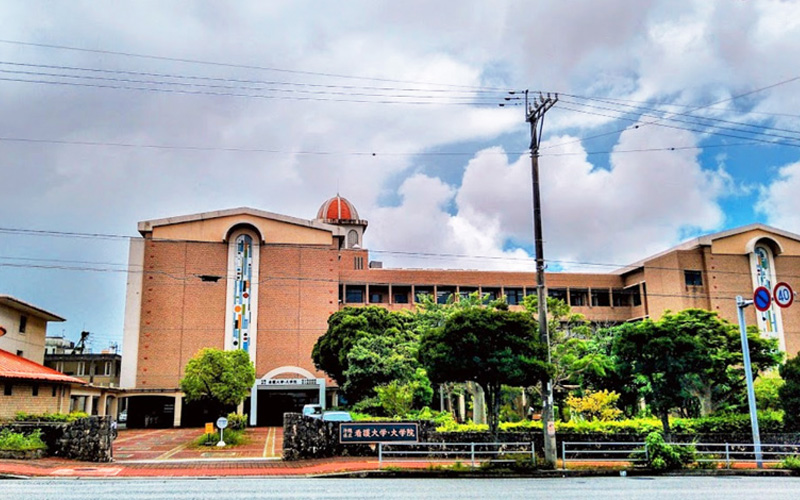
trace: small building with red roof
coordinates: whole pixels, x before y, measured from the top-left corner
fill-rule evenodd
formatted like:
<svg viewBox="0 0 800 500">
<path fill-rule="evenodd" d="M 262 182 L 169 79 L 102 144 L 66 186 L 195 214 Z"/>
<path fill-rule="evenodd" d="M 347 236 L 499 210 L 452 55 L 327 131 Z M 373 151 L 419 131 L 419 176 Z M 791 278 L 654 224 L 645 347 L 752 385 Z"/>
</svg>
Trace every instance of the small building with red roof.
<svg viewBox="0 0 800 500">
<path fill-rule="evenodd" d="M 44 413 L 65 413 L 69 411 L 71 390 L 72 386 L 81 386 L 87 384 L 82 380 L 62 373 L 2 349 L 0 349 L 0 385 L 2 389 L 0 396 L 0 420 L 10 419 L 14 417 L 17 412 L 22 412 L 39 414 Z"/>
</svg>

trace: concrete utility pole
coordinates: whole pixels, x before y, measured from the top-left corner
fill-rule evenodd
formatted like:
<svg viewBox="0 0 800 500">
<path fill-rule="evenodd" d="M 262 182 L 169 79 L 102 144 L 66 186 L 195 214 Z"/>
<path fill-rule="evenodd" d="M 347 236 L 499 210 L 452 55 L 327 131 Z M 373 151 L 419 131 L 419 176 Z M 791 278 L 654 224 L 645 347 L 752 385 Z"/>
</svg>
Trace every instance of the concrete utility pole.
<svg viewBox="0 0 800 500">
<path fill-rule="evenodd" d="M 538 98 L 529 103 L 528 96 L 528 90 L 525 90 L 525 99 L 526 121 L 531 125 L 531 141 L 530 145 L 532 174 L 534 231 L 536 260 L 538 309 L 538 319 L 540 338 L 547 348 L 547 360 L 549 364 L 551 358 L 547 316 L 547 296 L 545 282 L 545 265 L 543 251 L 543 245 L 540 190 L 539 185 L 539 147 L 542 134 L 544 114 L 559 100 L 557 94 L 553 97 L 548 93 L 546 98 L 540 93 Z M 555 467 L 557 450 L 556 444 L 555 423 L 553 407 L 553 393 L 552 380 L 542 380 L 543 405 L 542 418 L 543 423 L 545 460 L 550 466 Z"/>
</svg>

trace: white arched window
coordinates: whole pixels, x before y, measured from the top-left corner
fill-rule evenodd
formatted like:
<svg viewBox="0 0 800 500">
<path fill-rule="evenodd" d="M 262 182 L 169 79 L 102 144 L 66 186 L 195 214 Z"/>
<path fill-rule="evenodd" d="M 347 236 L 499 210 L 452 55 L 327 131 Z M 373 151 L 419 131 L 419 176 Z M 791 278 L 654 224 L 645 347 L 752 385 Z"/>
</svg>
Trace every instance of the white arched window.
<svg viewBox="0 0 800 500">
<path fill-rule="evenodd" d="M 348 241 L 347 248 L 353 248 L 358 245 L 360 244 L 359 241 L 359 236 L 357 231 L 355 230 L 350 230 L 348 233 L 347 239 Z"/>
</svg>

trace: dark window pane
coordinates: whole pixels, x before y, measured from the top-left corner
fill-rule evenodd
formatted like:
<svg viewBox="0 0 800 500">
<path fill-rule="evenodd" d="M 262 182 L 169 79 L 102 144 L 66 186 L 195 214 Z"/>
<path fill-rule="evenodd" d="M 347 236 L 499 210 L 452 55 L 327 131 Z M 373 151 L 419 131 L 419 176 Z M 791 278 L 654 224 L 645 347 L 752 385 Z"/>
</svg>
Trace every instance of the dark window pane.
<svg viewBox="0 0 800 500">
<path fill-rule="evenodd" d="M 703 284 L 702 279 L 702 275 L 701 271 L 693 270 L 685 270 L 684 272 L 685 278 L 685 282 L 686 286 L 702 286 Z"/>
</svg>

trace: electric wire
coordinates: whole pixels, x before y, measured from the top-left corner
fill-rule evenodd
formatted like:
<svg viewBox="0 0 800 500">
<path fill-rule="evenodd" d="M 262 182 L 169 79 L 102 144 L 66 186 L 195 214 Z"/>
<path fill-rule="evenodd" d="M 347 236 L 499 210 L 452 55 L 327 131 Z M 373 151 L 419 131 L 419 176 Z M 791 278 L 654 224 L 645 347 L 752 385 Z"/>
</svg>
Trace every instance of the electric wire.
<svg viewBox="0 0 800 500">
<path fill-rule="evenodd" d="M 275 72 L 331 78 L 339 78 L 352 80 L 373 81 L 392 83 L 426 85 L 436 85 L 442 87 L 504 91 L 508 89 L 499 88 L 415 81 L 411 80 L 391 79 L 375 77 L 368 77 L 331 73 L 289 69 L 283 68 L 203 60 L 118 51 L 86 48 L 55 44 L 49 44 L 7 39 L 0 39 L 0 43 L 7 44 L 89 53 L 112 55 L 134 58 L 173 62 L 221 67 Z"/>
</svg>

